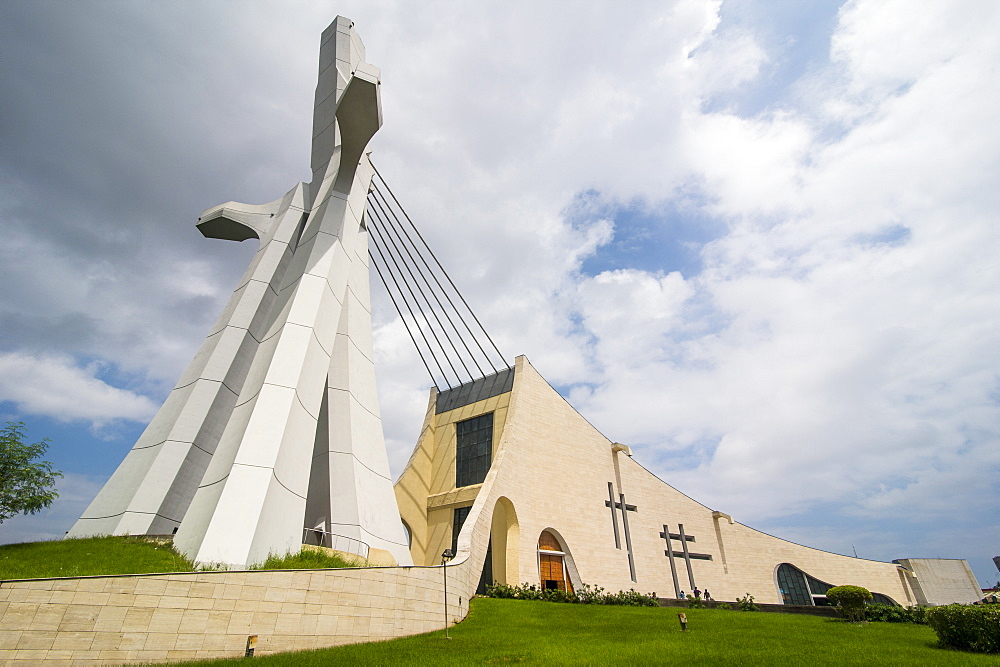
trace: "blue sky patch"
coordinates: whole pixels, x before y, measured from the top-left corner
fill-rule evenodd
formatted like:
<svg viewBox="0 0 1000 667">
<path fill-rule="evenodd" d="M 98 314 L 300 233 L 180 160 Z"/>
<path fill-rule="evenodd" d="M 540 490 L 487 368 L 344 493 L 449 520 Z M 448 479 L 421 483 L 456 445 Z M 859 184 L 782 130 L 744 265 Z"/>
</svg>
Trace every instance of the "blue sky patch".
<svg viewBox="0 0 1000 667">
<path fill-rule="evenodd" d="M 725 230 L 724 223 L 704 213 L 687 200 L 672 200 L 653 206 L 644 200 L 636 199 L 624 204 L 603 199 L 599 192 L 589 191 L 578 195 L 567 212 L 568 220 L 578 223 L 610 218 L 614 224 L 613 239 L 599 248 L 582 262 L 581 271 L 584 275 L 595 276 L 605 271 L 633 269 L 657 273 L 669 273 L 678 271 L 686 278 L 696 275 L 702 268 L 701 248 L 705 244 L 721 235 Z"/>
<path fill-rule="evenodd" d="M 755 80 L 746 82 L 730 90 L 720 93 L 705 101 L 703 112 L 725 112 L 748 118 L 770 111 L 795 106 L 798 93 L 795 84 L 803 77 L 829 63 L 830 39 L 838 20 L 838 12 L 844 0 L 813 0 L 809 3 L 798 0 L 741 0 L 723 3 L 721 14 L 722 20 L 715 34 L 722 36 L 736 32 L 750 32 L 756 37 L 758 44 L 768 44 L 768 59 Z"/>
<path fill-rule="evenodd" d="M 892 247 L 896 247 L 904 245 L 910 241 L 912 234 L 911 230 L 905 226 L 897 224 L 883 229 L 876 233 L 859 235 L 855 238 L 858 243 L 865 246 L 876 246 L 880 245 Z"/>
<path fill-rule="evenodd" d="M 48 437 L 51 442 L 45 458 L 58 463 L 54 467 L 59 470 L 88 475 L 105 476 L 109 473 L 108 461 L 114 461 L 113 470 L 124 458 L 145 428 L 146 424 L 123 420 L 107 423 L 97 429 L 89 428 L 88 420 L 60 421 L 51 417 L 23 414 L 14 402 L 0 401 L 0 418 L 4 421 L 21 421 L 25 423 L 27 440 L 32 443 Z"/>
</svg>

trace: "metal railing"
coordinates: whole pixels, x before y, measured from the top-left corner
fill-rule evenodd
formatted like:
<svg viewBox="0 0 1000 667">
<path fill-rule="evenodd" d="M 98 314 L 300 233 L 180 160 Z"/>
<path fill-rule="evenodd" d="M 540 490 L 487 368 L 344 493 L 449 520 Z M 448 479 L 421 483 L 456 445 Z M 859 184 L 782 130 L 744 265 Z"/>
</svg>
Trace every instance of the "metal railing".
<svg viewBox="0 0 1000 667">
<path fill-rule="evenodd" d="M 370 551 L 370 546 L 362 540 L 332 533 L 316 528 L 304 528 L 302 543 L 308 545 L 319 546 L 357 555 L 367 559 Z"/>
</svg>

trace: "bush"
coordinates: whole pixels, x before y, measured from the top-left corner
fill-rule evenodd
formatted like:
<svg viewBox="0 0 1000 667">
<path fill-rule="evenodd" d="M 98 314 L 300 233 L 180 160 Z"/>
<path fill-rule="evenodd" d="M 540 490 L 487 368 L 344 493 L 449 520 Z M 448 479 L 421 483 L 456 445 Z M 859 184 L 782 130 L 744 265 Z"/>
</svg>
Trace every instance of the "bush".
<svg viewBox="0 0 1000 667">
<path fill-rule="evenodd" d="M 865 620 L 865 606 L 873 597 L 869 590 L 858 586 L 846 585 L 830 588 L 826 593 L 827 599 L 836 603 L 848 620 L 857 622 Z"/>
<path fill-rule="evenodd" d="M 866 620 L 876 622 L 903 623 L 916 623 L 920 624 L 924 623 L 925 610 L 921 607 L 903 607 L 895 605 L 876 603 L 871 603 L 866 606 L 865 611 Z"/>
<path fill-rule="evenodd" d="M 691 597 L 687 599 L 687 604 L 688 608 L 696 609 L 700 609 L 705 607 L 703 600 L 699 597 Z"/>
<path fill-rule="evenodd" d="M 733 608 L 731 604 L 724 602 L 719 602 L 715 604 L 715 608 L 717 609 L 726 610 L 732 610 Z"/>
<path fill-rule="evenodd" d="M 587 584 L 583 584 L 576 592 L 579 603 L 586 604 L 600 604 L 600 602 L 604 596 L 604 589 L 598 586 L 592 587 Z"/>
<path fill-rule="evenodd" d="M 602 587 L 594 587 L 584 584 L 576 591 L 565 591 L 557 589 L 542 589 L 536 585 L 525 583 L 519 586 L 495 583 L 486 586 L 486 597 L 526 600 L 540 600 L 554 602 L 582 604 L 597 604 L 627 606 L 658 606 L 655 596 L 642 594 L 632 589 L 615 593 L 605 593 Z"/>
<path fill-rule="evenodd" d="M 986 653 L 1000 653 L 1000 608 L 989 606 L 952 604 L 927 610 L 926 616 L 927 622 L 934 630 L 941 644 L 961 650 Z"/>
<path fill-rule="evenodd" d="M 577 603 L 577 597 L 574 592 L 557 589 L 543 589 L 541 592 L 541 599 L 547 601 L 565 603 Z"/>
<path fill-rule="evenodd" d="M 754 612 L 759 610 L 758 606 L 754 602 L 754 597 L 748 593 L 743 597 L 738 597 L 736 601 L 739 611 Z"/>
<path fill-rule="evenodd" d="M 516 599 L 519 588 L 520 587 L 507 585 L 505 584 L 496 583 L 486 586 L 486 596 L 501 599 Z"/>
<path fill-rule="evenodd" d="M 602 602 L 604 604 L 627 606 L 658 606 L 658 603 L 653 595 L 642 594 L 632 589 L 628 591 L 620 591 L 615 594 L 607 594 Z"/>
</svg>

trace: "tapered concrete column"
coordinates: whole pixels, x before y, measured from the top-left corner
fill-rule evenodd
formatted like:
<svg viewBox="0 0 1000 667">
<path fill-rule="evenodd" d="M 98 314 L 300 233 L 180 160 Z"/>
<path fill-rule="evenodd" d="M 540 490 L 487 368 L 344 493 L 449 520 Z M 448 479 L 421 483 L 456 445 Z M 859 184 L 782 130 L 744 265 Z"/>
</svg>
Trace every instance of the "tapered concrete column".
<svg viewBox="0 0 1000 667">
<path fill-rule="evenodd" d="M 379 70 L 364 61 L 364 49 L 350 21 L 339 16 L 323 34 L 314 115 L 312 162 L 313 183 L 298 185 L 282 199 L 262 207 L 230 203 L 205 211 L 198 226 L 206 236 L 236 240 L 259 238 L 262 245 L 231 301 L 182 380 L 125 461 L 71 533 L 176 533 L 175 546 L 197 561 L 241 566 L 301 548 L 304 528 L 316 528 L 355 539 L 391 553 L 400 564 L 411 560 L 392 491 L 377 400 L 371 338 L 367 233 L 363 215 L 373 173 L 365 148 L 381 124 Z"/>
<path fill-rule="evenodd" d="M 299 184 L 282 199 L 259 207 L 229 203 L 205 214 L 199 226 L 206 235 L 234 240 L 260 238 L 260 247 L 215 325 L 170 395 L 118 469 L 68 534 L 72 537 L 100 534 L 170 534 L 179 526 L 212 457 L 244 383 L 251 362 L 266 331 L 269 314 L 293 252 L 288 246 L 304 213 L 306 185 Z M 225 220 L 224 215 L 245 220 L 245 224 L 213 225 L 213 221 Z"/>
</svg>

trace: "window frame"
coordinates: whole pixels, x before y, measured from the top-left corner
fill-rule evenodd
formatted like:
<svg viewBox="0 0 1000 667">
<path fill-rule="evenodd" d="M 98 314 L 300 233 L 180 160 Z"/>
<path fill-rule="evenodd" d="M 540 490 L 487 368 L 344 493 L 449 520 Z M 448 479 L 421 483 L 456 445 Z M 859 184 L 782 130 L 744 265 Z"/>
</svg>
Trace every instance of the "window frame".
<svg viewBox="0 0 1000 667">
<path fill-rule="evenodd" d="M 492 464 L 494 413 L 488 412 L 455 423 L 456 432 L 455 467 L 455 487 L 460 488 L 481 484 L 485 479 Z"/>
</svg>

